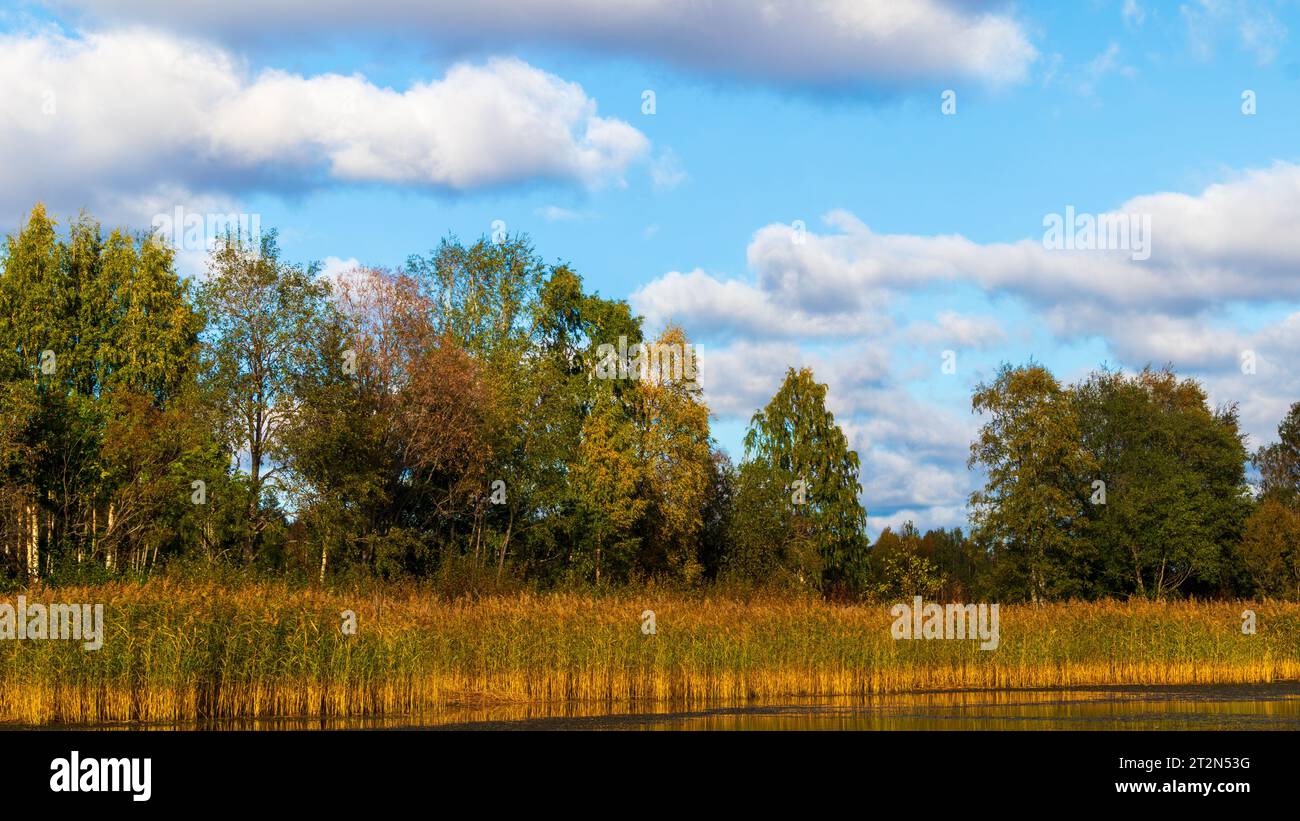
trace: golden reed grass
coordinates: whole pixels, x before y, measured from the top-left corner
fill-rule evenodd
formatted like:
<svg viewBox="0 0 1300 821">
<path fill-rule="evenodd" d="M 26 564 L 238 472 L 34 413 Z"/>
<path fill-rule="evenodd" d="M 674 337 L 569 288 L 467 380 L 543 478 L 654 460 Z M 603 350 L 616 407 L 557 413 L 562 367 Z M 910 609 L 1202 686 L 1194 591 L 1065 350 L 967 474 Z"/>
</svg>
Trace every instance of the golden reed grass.
<svg viewBox="0 0 1300 821">
<path fill-rule="evenodd" d="M 145 722 L 301 717 L 417 716 L 472 704 L 626 704 L 651 701 L 685 705 L 789 697 L 822 697 L 949 689 L 1261 683 L 1300 678 L 1300 604 L 1099 602 L 1001 607 L 999 649 L 983 652 L 975 641 L 894 641 L 888 605 L 842 606 L 804 598 L 731 598 L 646 592 L 601 597 L 561 593 L 525 594 L 450 602 L 406 586 L 353 595 L 264 583 L 229 587 L 161 581 L 26 591 L 28 602 L 105 603 L 104 646 L 87 652 L 78 641 L 0 640 L 0 722 L 23 724 Z M 1258 634 L 1242 635 L 1241 613 L 1248 606 L 1258 614 Z M 358 634 L 346 637 L 339 629 L 343 609 L 357 613 Z M 639 616 L 645 608 L 655 611 L 657 634 L 643 635 Z"/>
</svg>

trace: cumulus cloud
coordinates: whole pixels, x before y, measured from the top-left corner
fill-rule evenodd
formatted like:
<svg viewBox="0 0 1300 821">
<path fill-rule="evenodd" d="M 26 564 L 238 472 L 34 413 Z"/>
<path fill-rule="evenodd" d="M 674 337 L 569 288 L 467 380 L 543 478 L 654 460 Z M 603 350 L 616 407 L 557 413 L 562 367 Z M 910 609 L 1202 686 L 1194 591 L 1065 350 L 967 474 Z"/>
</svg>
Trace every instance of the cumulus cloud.
<svg viewBox="0 0 1300 821">
<path fill-rule="evenodd" d="M 739 340 L 720 346 L 702 346 L 700 354 L 705 401 L 716 418 L 745 421 L 772 398 L 790 368 L 810 367 L 818 381 L 828 386 L 826 403 L 860 460 L 860 480 L 869 514 L 869 530 L 876 534 L 884 525 L 912 518 L 921 527 L 953 526 L 964 523 L 964 506 L 977 478 L 966 469 L 966 457 L 976 424 L 972 416 L 915 399 L 891 372 L 891 349 L 883 343 L 867 342 L 813 349 L 789 341 Z"/>
<path fill-rule="evenodd" d="M 774 336 L 792 338 L 804 336 L 847 336 L 860 334 L 869 321 L 863 314 L 851 326 L 839 315 L 819 313 L 780 303 L 772 294 L 742 279 L 716 277 L 700 269 L 687 272 L 670 272 L 637 289 L 628 300 L 651 327 L 660 327 L 674 320 L 709 329 L 711 334 L 723 336 L 741 335 Z"/>
<path fill-rule="evenodd" d="M 1062 338 L 1105 336 L 1126 358 L 1177 361 L 1184 356 L 1198 366 L 1239 345 L 1230 334 L 1204 334 L 1204 322 L 1225 303 L 1263 303 L 1300 298 L 1300 233 L 1293 229 L 1300 216 L 1300 166 L 1282 163 L 1206 187 L 1199 194 L 1159 193 L 1131 198 L 1111 214 L 1123 219 L 1150 223 L 1148 257 L 1130 247 L 1105 250 L 1065 250 L 1047 246 L 1042 237 L 997 243 L 979 243 L 958 235 L 878 234 L 847 211 L 834 211 L 824 217 L 827 233 L 797 232 L 787 225 L 771 224 L 756 232 L 746 251 L 752 278 L 718 278 L 703 272 L 669 273 L 645 285 L 631 296 L 635 307 L 648 317 L 675 316 L 680 322 L 788 336 L 851 336 L 869 333 L 892 298 L 900 294 L 943 285 L 968 284 L 987 294 L 1021 298 Z M 940 320 L 939 330 L 975 346 L 996 340 L 992 326 L 962 325 L 954 315 Z M 921 326 L 912 332 L 925 338 L 936 332 Z"/>
<path fill-rule="evenodd" d="M 889 378 L 871 385 L 857 385 L 841 371 L 832 368 L 827 371 L 828 399 L 842 393 L 842 409 L 836 416 L 861 461 L 860 479 L 870 515 L 890 517 L 902 510 L 920 526 L 949 526 L 963 522 L 964 516 L 952 520 L 944 511 L 962 510 L 979 477 L 967 470 L 966 461 L 977 420 L 969 414 L 916 399 L 904 386 Z M 883 523 L 877 521 L 871 529 L 877 533 Z"/>
<path fill-rule="evenodd" d="M 908 518 L 923 527 L 963 525 L 966 501 L 979 478 L 966 469 L 966 458 L 976 426 L 972 417 L 913 398 L 891 375 L 888 348 L 874 344 L 857 344 L 815 352 L 788 342 L 736 342 L 720 348 L 701 349 L 701 371 L 707 405 L 717 417 L 746 420 L 772 398 L 789 368 L 811 368 L 817 380 L 827 384 L 827 404 L 861 461 L 862 500 L 867 505 L 868 530 L 875 535 L 887 524 L 896 526 Z"/>
<path fill-rule="evenodd" d="M 300 189 L 335 183 L 373 183 L 459 191 L 543 180 L 591 186 L 617 179 L 628 165 L 649 152 L 648 138 L 627 123 L 598 115 L 596 103 L 578 86 L 512 58 L 456 64 L 443 77 L 396 90 L 375 85 L 360 75 L 303 75 L 275 69 L 253 73 L 238 57 L 220 47 L 151 30 L 130 28 L 70 38 L 51 32 L 0 35 L 0 83 L 7 97 L 0 111 L 0 156 L 23 160 L 0 164 L 0 207 L 11 212 L 41 198 L 76 208 L 106 200 L 165 195 L 168 186 L 200 193 Z"/>
<path fill-rule="evenodd" d="M 811 368 L 819 380 L 834 387 L 827 399 L 827 408 L 837 415 L 848 417 L 870 406 L 872 392 L 886 384 L 890 371 L 888 350 L 881 344 L 859 344 L 850 349 L 839 349 L 823 352 L 803 348 L 792 342 L 764 340 L 737 340 L 723 345 L 699 345 L 700 370 L 705 399 L 712 413 L 718 416 L 746 419 L 768 402 L 779 387 L 788 369 Z"/>
<path fill-rule="evenodd" d="M 215 31 L 234 38 L 255 38 L 270 32 L 305 33 L 416 32 L 429 42 L 453 49 L 500 49 L 522 44 L 555 44 L 599 52 L 637 55 L 693 70 L 779 84 L 812 87 L 891 87 L 938 78 L 968 78 L 999 84 L 1021 81 L 1037 54 L 1023 25 L 1000 3 L 947 0 L 768 0 L 760 4 L 749 0 L 640 0 L 628 4 L 600 0 L 538 0 L 524 4 L 503 0 L 425 0 L 372 0 L 361 5 L 350 0 L 286 0 L 272 4 L 249 0 L 232 0 L 219 4 L 180 4 L 166 0 L 54 0 L 55 7 L 84 12 L 90 20 L 162 23 L 194 31 Z"/>
<path fill-rule="evenodd" d="M 713 415 L 747 420 L 756 411 L 767 403 L 780 384 L 788 367 L 801 367 L 807 363 L 803 354 L 795 344 L 763 341 L 739 341 L 720 347 L 698 345 L 699 366 L 705 401 Z"/>
<path fill-rule="evenodd" d="M 1276 321 L 1266 323 L 1252 333 L 1202 327 L 1202 334 L 1218 341 L 1216 355 L 1202 377 L 1212 401 L 1217 404 L 1236 403 L 1242 428 L 1250 437 L 1251 448 L 1277 439 L 1277 427 L 1293 402 L 1300 400 L 1300 371 L 1293 366 L 1300 358 L 1300 312 L 1293 312 Z"/>
<path fill-rule="evenodd" d="M 929 508 L 908 508 L 900 509 L 881 515 L 873 515 L 869 513 L 867 527 L 868 533 L 873 539 L 879 536 L 880 532 L 887 527 L 897 533 L 906 522 L 911 522 L 923 533 L 930 529 L 959 527 L 964 529 L 968 527 L 968 509 L 964 506 L 938 506 Z"/>
<path fill-rule="evenodd" d="M 949 310 L 939 312 L 933 322 L 919 321 L 908 326 L 906 333 L 909 340 L 919 344 L 934 347 L 945 345 L 955 348 L 985 349 L 1003 341 L 1007 336 L 998 321 L 992 317 L 965 315 Z"/>
<path fill-rule="evenodd" d="M 331 282 L 339 281 L 344 276 L 362 268 L 360 261 L 354 257 L 343 259 L 336 256 L 327 256 L 320 264 L 319 276 Z"/>
<path fill-rule="evenodd" d="M 654 325 L 672 319 L 697 336 L 723 342 L 704 356 L 706 394 L 715 414 L 744 418 L 771 398 L 788 366 L 808 365 L 830 388 L 827 401 L 862 460 L 863 499 L 876 518 L 871 531 L 912 518 L 922 527 L 961 524 L 968 495 L 981 478 L 966 467 L 969 444 L 980 422 L 962 404 L 946 406 L 932 398 L 948 390 L 936 384 L 914 396 L 911 389 L 935 373 L 895 372 L 893 358 L 915 355 L 917 347 L 999 351 L 1007 343 L 1006 316 L 948 308 L 916 310 L 935 294 L 954 291 L 1013 301 L 1020 331 L 1045 330 L 1070 343 L 1101 339 L 1119 362 L 1129 370 L 1168 363 L 1205 383 L 1213 403 L 1237 402 L 1242 425 L 1254 446 L 1273 439 L 1277 423 L 1300 392 L 1300 312 L 1275 321 L 1244 325 L 1228 311 L 1283 304 L 1300 298 L 1300 234 L 1292 228 L 1300 218 L 1300 165 L 1282 163 L 1239 174 L 1192 194 L 1164 192 L 1133 197 L 1111 213 L 1150 221 L 1148 255 L 1133 247 L 1102 250 L 1066 249 L 1037 237 L 1008 242 L 977 242 L 959 235 L 878 234 L 847 211 L 829 212 L 820 231 L 773 223 L 757 230 L 748 245 L 746 276 L 669 272 L 631 294 L 632 306 Z M 889 308 L 906 300 L 908 308 L 892 320 Z"/>
</svg>

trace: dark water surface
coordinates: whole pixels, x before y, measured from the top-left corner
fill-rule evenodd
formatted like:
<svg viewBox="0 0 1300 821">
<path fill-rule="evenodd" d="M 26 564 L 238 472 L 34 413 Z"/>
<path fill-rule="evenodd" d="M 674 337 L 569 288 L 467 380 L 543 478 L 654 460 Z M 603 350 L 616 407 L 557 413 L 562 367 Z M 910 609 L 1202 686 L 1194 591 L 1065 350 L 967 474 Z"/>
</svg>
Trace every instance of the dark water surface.
<svg viewBox="0 0 1300 821">
<path fill-rule="evenodd" d="M 842 699 L 722 706 L 679 711 L 652 711 L 614 715 L 584 715 L 504 719 L 487 718 L 441 725 L 449 729 L 625 729 L 664 730 L 1114 730 L 1209 730 L 1220 729 L 1300 730 L 1300 681 L 1277 685 L 1166 688 L 1128 687 L 1076 690 L 969 691 L 881 696 L 868 699 Z"/>
<path fill-rule="evenodd" d="M 605 730 L 1272 730 L 1300 730 L 1300 681 L 1263 685 L 1165 687 L 1124 686 L 1069 689 L 953 691 L 835 699 L 793 699 L 776 702 L 722 703 L 684 706 L 668 704 L 616 705 L 522 705 L 452 708 L 429 715 L 377 719 L 232 721 L 195 725 L 112 725 L 101 729 L 310 729 Z"/>
</svg>

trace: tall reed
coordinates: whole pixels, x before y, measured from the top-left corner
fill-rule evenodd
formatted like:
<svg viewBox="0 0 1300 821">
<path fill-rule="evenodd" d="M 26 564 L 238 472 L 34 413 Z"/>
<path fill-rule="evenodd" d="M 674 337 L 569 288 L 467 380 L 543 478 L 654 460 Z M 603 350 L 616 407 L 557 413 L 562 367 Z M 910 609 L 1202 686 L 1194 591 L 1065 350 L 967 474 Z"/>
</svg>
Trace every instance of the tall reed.
<svg viewBox="0 0 1300 821">
<path fill-rule="evenodd" d="M 1253 683 L 1300 678 L 1300 604 L 1107 602 L 1001 607 L 999 648 L 981 651 L 977 641 L 898 641 L 891 638 L 889 607 L 845 606 L 799 598 L 729 598 L 649 592 L 600 597 L 572 594 L 522 594 L 449 602 L 405 586 L 361 594 L 298 589 L 272 582 L 228 587 L 165 580 L 26 591 L 28 602 L 105 603 L 104 647 L 88 652 L 76 641 L 0 641 L 0 721 L 11 723 L 189 722 L 198 719 L 423 715 L 458 706 L 489 704 L 619 704 L 654 701 L 681 704 L 807 696 L 845 696 L 942 689 Z M 1248 606 L 1258 614 L 1258 634 L 1242 635 L 1241 612 Z M 352 637 L 339 631 L 341 610 L 355 611 L 359 629 Z M 645 609 L 656 612 L 656 634 L 642 633 L 640 616 Z"/>
</svg>

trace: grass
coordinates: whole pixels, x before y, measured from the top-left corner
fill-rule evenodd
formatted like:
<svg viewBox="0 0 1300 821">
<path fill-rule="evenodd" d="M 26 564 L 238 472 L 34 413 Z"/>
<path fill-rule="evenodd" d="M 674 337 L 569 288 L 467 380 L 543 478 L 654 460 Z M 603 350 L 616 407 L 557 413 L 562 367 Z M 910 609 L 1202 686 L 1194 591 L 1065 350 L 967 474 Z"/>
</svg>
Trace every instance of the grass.
<svg viewBox="0 0 1300 821">
<path fill-rule="evenodd" d="M 1246 684 L 1300 678 L 1300 604 L 1110 602 L 1003 606 L 1000 648 L 982 652 L 975 641 L 894 641 L 888 605 L 842 606 L 809 599 L 763 598 L 745 599 L 648 592 L 611 595 L 527 594 L 447 601 L 407 586 L 352 595 L 261 582 L 232 587 L 160 580 L 26 591 L 28 602 L 105 603 L 105 646 L 89 653 L 76 641 L 0 641 L 0 723 L 190 722 L 197 719 L 425 715 L 473 704 L 572 704 L 621 706 L 648 701 L 682 704 L 810 696 L 845 696 L 928 690 L 1126 685 Z M 338 630 L 341 610 L 356 611 L 360 632 L 346 637 Z M 1240 613 L 1248 606 L 1258 614 L 1258 635 L 1242 635 Z M 642 635 L 639 615 L 647 608 L 656 611 L 657 634 Z"/>
</svg>

